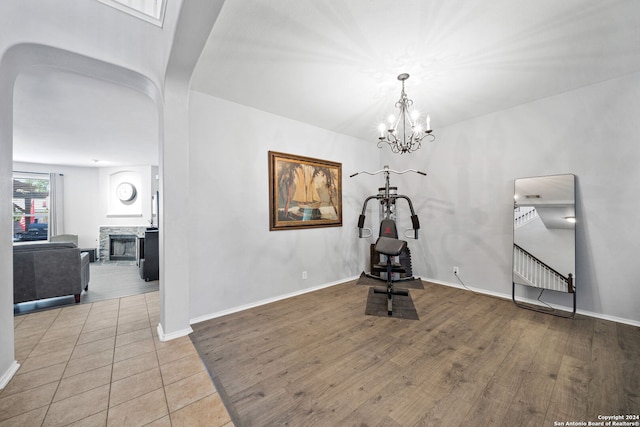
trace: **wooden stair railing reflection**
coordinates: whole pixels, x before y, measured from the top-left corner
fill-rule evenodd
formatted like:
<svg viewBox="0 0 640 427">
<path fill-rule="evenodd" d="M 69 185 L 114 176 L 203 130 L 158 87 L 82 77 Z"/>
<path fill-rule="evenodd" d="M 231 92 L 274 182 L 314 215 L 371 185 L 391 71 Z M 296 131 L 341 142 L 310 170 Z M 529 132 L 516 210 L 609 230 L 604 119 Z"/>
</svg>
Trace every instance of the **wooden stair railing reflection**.
<svg viewBox="0 0 640 427">
<path fill-rule="evenodd" d="M 514 215 L 514 229 L 521 227 L 526 224 L 539 217 L 537 211 L 534 206 L 530 208 L 524 207 L 516 208 L 520 215 L 516 217 Z"/>
<path fill-rule="evenodd" d="M 532 286 L 552 290 L 571 293 L 575 291 L 573 284 L 573 276 L 570 272 L 566 277 L 518 245 L 514 243 L 514 271 L 529 282 Z M 562 285 L 557 286 L 558 282 Z"/>
<path fill-rule="evenodd" d="M 573 309 L 571 314 L 567 316 L 555 313 L 555 309 L 550 306 L 551 311 L 545 309 L 541 309 L 519 304 L 516 299 L 515 294 L 515 281 L 512 281 L 512 298 L 514 303 L 520 307 L 552 314 L 562 317 L 567 317 L 574 318 L 576 311 L 576 294 L 572 272 L 565 276 L 519 246 L 514 243 L 513 268 L 513 272 L 529 283 L 531 287 L 534 287 L 542 290 L 538 298 L 539 302 L 543 291 L 548 289 L 553 291 L 571 293 L 573 298 Z"/>
</svg>

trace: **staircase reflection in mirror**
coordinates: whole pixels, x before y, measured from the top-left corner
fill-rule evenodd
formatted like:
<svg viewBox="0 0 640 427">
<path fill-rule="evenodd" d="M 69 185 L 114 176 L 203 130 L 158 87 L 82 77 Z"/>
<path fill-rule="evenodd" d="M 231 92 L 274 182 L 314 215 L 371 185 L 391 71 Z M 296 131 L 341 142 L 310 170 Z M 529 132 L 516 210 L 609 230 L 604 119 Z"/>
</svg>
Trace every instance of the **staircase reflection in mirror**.
<svg viewBox="0 0 640 427">
<path fill-rule="evenodd" d="M 563 317 L 574 317 L 576 310 L 575 266 L 575 227 L 576 223 L 575 182 L 575 175 L 571 174 L 556 175 L 524 178 L 516 179 L 514 185 L 514 212 L 512 294 L 513 302 L 520 307 L 548 313 Z M 546 290 L 554 292 L 570 294 L 573 306 L 570 314 L 562 310 L 557 310 L 540 298 Z M 531 300 L 526 303 L 516 297 L 516 290 L 521 288 L 521 297 Z M 530 297 L 537 293 L 537 302 Z"/>
</svg>

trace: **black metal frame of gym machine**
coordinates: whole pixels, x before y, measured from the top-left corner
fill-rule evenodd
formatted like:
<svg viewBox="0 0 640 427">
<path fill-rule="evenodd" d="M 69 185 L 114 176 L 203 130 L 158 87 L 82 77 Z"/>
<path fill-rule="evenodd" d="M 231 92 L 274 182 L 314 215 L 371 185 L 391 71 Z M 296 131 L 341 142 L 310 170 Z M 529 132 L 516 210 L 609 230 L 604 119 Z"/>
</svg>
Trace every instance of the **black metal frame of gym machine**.
<svg viewBox="0 0 640 427">
<path fill-rule="evenodd" d="M 408 169 L 403 171 L 397 171 L 390 169 L 386 164 L 383 169 L 372 173 L 365 171 L 358 172 L 349 176 L 352 178 L 362 173 L 373 175 L 384 173 L 385 177 L 385 188 L 379 188 L 379 194 L 367 197 L 363 204 L 363 208 L 358 220 L 359 238 L 367 238 L 373 236 L 373 231 L 369 228 L 364 228 L 365 217 L 368 201 L 375 199 L 381 202 L 383 213 L 381 220 L 381 225 L 384 220 L 390 220 L 396 222 L 392 215 L 396 215 L 393 211 L 392 207 L 396 206 L 396 199 L 403 199 L 407 201 L 411 213 L 412 229 L 405 230 L 404 237 L 409 238 L 418 239 L 418 231 L 420 227 L 418 216 L 416 215 L 410 198 L 404 195 L 392 194 L 392 190 L 397 191 L 397 187 L 390 187 L 390 173 L 403 174 L 409 172 L 414 172 L 426 176 L 426 173 L 412 169 Z M 412 281 L 417 279 L 413 275 L 392 280 L 392 272 L 404 271 L 404 267 L 397 268 L 392 265 L 391 256 L 386 255 L 387 259 L 386 266 L 386 279 L 369 273 L 365 273 L 366 276 L 376 280 L 384 280 L 387 284 L 386 289 L 374 287 L 374 293 L 387 293 L 388 301 L 388 314 L 392 315 L 392 305 L 393 295 L 399 295 L 408 296 L 408 290 L 404 289 L 395 290 L 393 286 L 394 282 Z M 413 236 L 407 235 L 408 231 L 413 231 Z M 402 242 L 396 238 L 395 241 Z M 364 231 L 369 231 L 365 235 Z M 405 246 L 407 242 L 403 242 Z"/>
</svg>

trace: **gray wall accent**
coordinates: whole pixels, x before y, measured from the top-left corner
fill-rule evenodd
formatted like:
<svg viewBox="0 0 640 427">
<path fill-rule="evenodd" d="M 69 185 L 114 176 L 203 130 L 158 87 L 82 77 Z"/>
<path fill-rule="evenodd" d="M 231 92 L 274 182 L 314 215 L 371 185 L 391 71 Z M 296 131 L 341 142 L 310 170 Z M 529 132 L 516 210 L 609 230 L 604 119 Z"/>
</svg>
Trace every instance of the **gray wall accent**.
<svg viewBox="0 0 640 427">
<path fill-rule="evenodd" d="M 567 173 L 576 173 L 576 257 L 577 309 L 613 319 L 640 322 L 640 289 L 637 285 L 640 269 L 637 259 L 640 227 L 637 217 L 640 206 L 637 184 L 640 180 L 638 132 L 637 118 L 640 113 L 640 72 L 482 117 L 434 131 L 438 139 L 410 157 L 395 157 L 385 154 L 384 161 L 400 169 L 402 164 L 427 170 L 429 176 L 422 182 L 405 175 L 401 179 L 414 199 L 424 231 L 412 254 L 416 271 L 420 275 L 454 285 L 459 284 L 451 272 L 454 265 L 460 266 L 460 276 L 468 286 L 503 295 L 511 295 L 511 276 L 513 205 L 513 183 L 516 178 Z M 566 295 L 545 293 L 544 299 L 566 306 L 571 304 Z"/>
<path fill-rule="evenodd" d="M 186 187 L 193 209 L 183 216 L 183 223 L 188 224 L 189 242 L 189 269 L 191 288 L 191 319 L 279 297 L 359 275 L 368 257 L 370 239 L 357 239 L 357 221 L 365 196 L 377 193 L 378 177 L 361 176 L 349 178 L 350 174 L 363 170 L 378 170 L 380 154 L 375 141 L 363 141 L 217 98 L 198 92 L 192 92 L 190 98 L 190 180 Z M 317 229 L 269 231 L 268 150 L 340 162 L 343 169 L 343 226 Z M 307 271 L 308 279 L 302 279 L 302 271 Z"/>
</svg>

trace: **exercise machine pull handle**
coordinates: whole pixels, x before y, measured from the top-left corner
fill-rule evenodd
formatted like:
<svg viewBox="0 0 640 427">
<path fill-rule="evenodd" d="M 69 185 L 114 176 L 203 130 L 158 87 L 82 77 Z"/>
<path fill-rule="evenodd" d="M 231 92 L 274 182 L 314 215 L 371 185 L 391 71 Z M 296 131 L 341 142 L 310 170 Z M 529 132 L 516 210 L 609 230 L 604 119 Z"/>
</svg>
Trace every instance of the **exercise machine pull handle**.
<svg viewBox="0 0 640 427">
<path fill-rule="evenodd" d="M 418 239 L 418 229 L 408 229 L 404 231 L 404 237 L 412 239 Z"/>
<path fill-rule="evenodd" d="M 413 228 L 405 230 L 404 235 L 407 238 L 418 239 L 418 230 L 420 229 L 420 225 L 418 216 L 415 214 L 412 214 L 411 219 Z M 412 212 L 413 213 L 413 208 L 410 203 L 410 207 Z"/>
<path fill-rule="evenodd" d="M 419 219 L 417 215 L 415 214 L 414 213 L 411 217 L 412 225 L 413 229 L 417 230 L 420 229 Z"/>
<path fill-rule="evenodd" d="M 372 236 L 373 235 L 372 230 L 371 228 L 359 228 L 359 238 L 368 238 Z"/>
<path fill-rule="evenodd" d="M 359 234 L 359 238 L 367 238 L 372 236 L 372 230 L 369 228 L 364 228 L 365 219 L 365 215 L 361 214 L 359 217 L 358 224 Z M 367 232 L 369 234 L 364 234 L 363 232 Z"/>
</svg>

